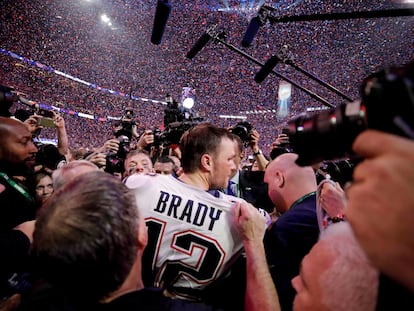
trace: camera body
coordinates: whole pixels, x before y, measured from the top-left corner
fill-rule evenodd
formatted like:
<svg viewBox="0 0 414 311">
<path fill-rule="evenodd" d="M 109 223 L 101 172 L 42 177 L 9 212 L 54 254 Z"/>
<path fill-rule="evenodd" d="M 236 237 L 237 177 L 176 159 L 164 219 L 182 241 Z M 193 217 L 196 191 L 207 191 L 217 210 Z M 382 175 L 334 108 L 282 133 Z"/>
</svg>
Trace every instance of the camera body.
<svg viewBox="0 0 414 311">
<path fill-rule="evenodd" d="M 119 141 L 119 147 L 117 152 L 116 153 L 112 152 L 107 154 L 106 157 L 106 162 L 105 171 L 111 174 L 116 173 L 121 173 L 121 175 L 124 171 L 124 163 L 127 155 L 130 151 L 130 142 L 129 138 L 125 135 L 121 135 L 117 137 Z"/>
<path fill-rule="evenodd" d="M 250 141 L 251 141 L 251 132 L 253 129 L 253 127 L 249 122 L 245 121 L 240 121 L 242 122 L 238 122 L 234 127 L 230 129 L 230 133 L 231 132 L 239 137 L 245 145 Z"/>
<path fill-rule="evenodd" d="M 0 116 L 8 117 L 12 116 L 9 110 L 13 104 L 15 102 L 18 100 L 18 96 L 14 93 L 12 88 L 2 85 L 0 85 Z"/>
<path fill-rule="evenodd" d="M 342 104 L 334 108 L 315 114 L 304 114 L 288 121 L 289 139 L 293 151 L 298 154 L 297 164 L 303 166 L 310 165 L 327 160 L 336 160 L 356 157 L 352 150 L 352 145 L 356 137 L 363 131 L 368 128 L 390 133 L 414 139 L 414 61 L 402 67 L 393 67 L 382 70 L 364 79 L 360 89 L 361 98 L 351 103 Z"/>
<path fill-rule="evenodd" d="M 161 130 L 157 128 L 152 131 L 152 133 L 154 137 L 154 141 L 152 145 L 158 148 L 163 147 L 165 147 L 167 144 L 168 146 L 168 139 L 167 134 L 165 131 L 161 131 Z"/>
<path fill-rule="evenodd" d="M 360 159 L 345 159 L 341 160 L 323 161 L 319 168 L 316 172 L 316 176 L 318 184 L 323 180 L 327 178 L 339 183 L 342 189 L 344 189 L 347 183 L 352 180 L 352 177 L 355 166 L 359 163 Z"/>
<path fill-rule="evenodd" d="M 133 126 L 137 124 L 133 118 L 134 116 L 133 110 L 129 108 L 127 108 L 124 113 L 120 120 L 120 128 L 115 131 L 114 132 L 115 137 L 123 136 L 127 136 L 131 141 L 133 134 Z"/>
<path fill-rule="evenodd" d="M 198 124 L 200 122 L 194 121 L 187 121 L 185 122 L 173 122 L 168 125 L 164 131 L 157 129 L 153 130 L 154 140 L 153 146 L 159 147 L 160 146 L 164 146 L 164 147 L 172 145 L 179 145 L 181 137 L 184 133 L 186 131 Z"/>
</svg>

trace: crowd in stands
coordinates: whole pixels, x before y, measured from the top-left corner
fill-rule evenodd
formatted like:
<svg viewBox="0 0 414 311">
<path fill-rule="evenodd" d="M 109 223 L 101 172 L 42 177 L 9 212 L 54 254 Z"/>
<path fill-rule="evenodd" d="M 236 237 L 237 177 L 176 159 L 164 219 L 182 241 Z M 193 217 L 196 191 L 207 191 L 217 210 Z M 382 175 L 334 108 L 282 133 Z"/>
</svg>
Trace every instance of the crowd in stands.
<svg viewBox="0 0 414 311">
<path fill-rule="evenodd" d="M 281 118 L 271 111 L 276 109 L 279 77 L 270 76 L 261 84 L 254 83 L 253 77 L 260 67 L 220 44 L 209 43 L 191 62 L 184 55 L 210 24 L 217 23 L 226 31 L 227 41 L 238 48 L 249 19 L 256 11 L 227 13 L 219 10 L 221 4 L 204 1 L 172 3 L 172 12 L 160 46 L 154 46 L 149 41 L 154 9 L 153 2 L 116 1 L 106 5 L 103 1 L 79 3 L 70 1 L 64 3 L 35 1 L 17 3 L 7 0 L 1 7 L 3 19 L 0 31 L 3 38 L 1 48 L 101 87 L 143 98 L 164 101 L 167 92 L 180 101 L 182 87 L 189 85 L 196 90 L 196 112 L 215 124 L 226 127 L 235 125 L 236 119 L 224 120 L 217 116 L 232 114 L 245 116 L 261 133 L 264 151 L 268 154 L 272 143 L 286 120 L 305 111 L 306 107 L 324 106 L 294 86 L 289 116 Z M 359 86 L 365 76 L 385 66 L 405 63 L 413 52 L 412 40 L 407 39 L 413 21 L 406 16 L 380 19 L 353 19 L 336 22 L 328 21 L 267 25 L 260 29 L 253 46 L 244 51 L 263 63 L 284 44 L 288 44 L 296 64 L 355 99 L 359 97 Z M 140 130 L 161 126 L 165 106 L 159 103 L 146 102 L 109 94 L 15 59 L 8 55 L 0 54 L 0 83 L 12 86 L 32 100 L 104 118 L 108 116 L 120 117 L 126 107 L 133 106 Z M 383 10 L 402 6 L 388 1 L 378 1 L 374 4 L 356 1 L 333 4 L 328 1 L 311 2 L 297 1 L 274 5 L 281 15 L 297 15 L 313 13 Z M 72 147 L 97 147 L 96 132 L 106 138 L 112 135 L 109 123 L 67 115 L 66 120 Z M 337 106 L 342 99 L 289 66 L 281 64 L 274 69 Z M 99 22 L 97 13 L 104 10 L 112 19 L 114 30 Z M 256 109 L 267 113 L 244 114 Z M 240 10 L 242 4 L 233 7 Z"/>
<path fill-rule="evenodd" d="M 333 83 L 353 98 L 358 98 L 363 78 L 384 67 L 411 64 L 388 79 L 397 78 L 394 89 L 402 85 L 409 96 L 401 96 L 392 121 L 384 117 L 380 121 L 392 123 L 384 132 L 380 126 L 366 128 L 355 134 L 348 151 L 360 156 L 345 174 L 335 162 L 325 161 L 300 165 L 288 133 L 282 131 L 289 119 L 321 104 L 294 88 L 288 115 L 282 118 L 274 112 L 277 95 L 276 79 L 270 76 L 261 84 L 255 84 L 253 77 L 258 68 L 218 43 L 211 42 L 191 62 L 183 56 L 209 24 L 220 22 L 227 31 L 227 42 L 237 45 L 247 25 L 246 17 L 239 12 L 223 13 L 211 1 L 175 2 L 162 45 L 154 47 L 148 39 L 154 6 L 152 2 L 120 1 L 74 3 L 73 2 L 30 1 L 7 1 L 0 9 L 5 19 L 1 21 L 0 85 L 12 86 L 20 98 L 31 99 L 30 104 L 15 100 L 10 107 L 10 114 L 0 115 L 0 249 L 0 310 L 222 310 L 226 311 L 309 310 L 389 310 L 414 308 L 414 249 L 412 211 L 414 200 L 411 189 L 414 182 L 413 103 L 414 42 L 409 36 L 413 21 L 405 17 L 375 20 L 322 21 L 293 25 L 264 25 L 248 52 L 263 62 L 283 44 L 288 43 L 297 61 L 308 70 Z M 155 128 L 165 129 L 166 93 L 180 102 L 182 87 L 188 85 L 196 89 L 198 105 L 194 110 L 203 118 L 181 132 L 178 141 L 158 145 Z M 327 1 L 293 1 L 275 5 L 281 12 L 308 14 L 319 12 L 356 11 L 396 8 L 403 4 L 381 1 L 371 4 L 354 1 L 333 4 Z M 221 119 L 220 114 L 244 115 L 252 126 L 245 137 L 235 131 L 236 119 Z M 318 85 L 286 65 L 276 68 L 314 91 Z M 20 113 L 39 104 L 54 108 L 50 126 L 41 125 L 41 109 L 25 114 Z M 113 26 L 97 25 L 93 17 L 101 6 L 113 19 Z M 321 89 L 319 93 L 336 105 L 342 101 L 335 95 Z M 390 98 L 392 87 L 375 97 L 375 102 Z M 5 50 L 35 61 L 31 64 L 11 56 Z M 91 83 L 87 84 L 62 76 L 62 72 Z M 366 86 L 384 86 L 374 78 Z M 0 96 L 0 105 L 11 104 Z M 117 90 L 111 95 L 103 89 Z"/>
</svg>

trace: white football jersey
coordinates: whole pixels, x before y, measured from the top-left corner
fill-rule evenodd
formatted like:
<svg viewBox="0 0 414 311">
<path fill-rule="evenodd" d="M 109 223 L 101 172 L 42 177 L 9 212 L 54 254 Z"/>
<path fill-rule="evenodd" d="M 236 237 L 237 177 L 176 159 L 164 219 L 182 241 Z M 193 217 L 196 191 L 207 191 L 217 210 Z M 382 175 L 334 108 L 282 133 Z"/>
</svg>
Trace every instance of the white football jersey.
<svg viewBox="0 0 414 311">
<path fill-rule="evenodd" d="M 222 194 L 218 198 L 203 190 L 184 183 L 170 175 L 148 175 L 136 174 L 129 177 L 125 183 L 134 192 L 139 210 L 144 215 L 148 230 L 148 244 L 144 252 L 143 265 L 143 274 L 145 286 L 158 286 L 165 287 L 178 296 L 184 298 L 189 298 L 221 276 L 236 258 L 241 254 L 243 246 L 242 239 L 233 222 L 233 205 L 235 200 L 242 201 L 242 199 Z M 149 269 L 151 264 L 151 273 L 145 269 Z"/>
</svg>

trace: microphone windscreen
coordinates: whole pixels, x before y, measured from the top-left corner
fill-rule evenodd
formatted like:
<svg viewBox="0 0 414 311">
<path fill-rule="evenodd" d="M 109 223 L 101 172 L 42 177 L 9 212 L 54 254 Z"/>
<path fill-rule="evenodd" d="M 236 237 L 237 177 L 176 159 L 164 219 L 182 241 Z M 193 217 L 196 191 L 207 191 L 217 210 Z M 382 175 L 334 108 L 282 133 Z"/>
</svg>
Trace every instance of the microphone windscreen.
<svg viewBox="0 0 414 311">
<path fill-rule="evenodd" d="M 155 14 L 154 21 L 151 38 L 151 43 L 158 45 L 161 43 L 162 37 L 169 17 L 171 10 L 171 6 L 168 2 L 168 0 L 158 0 Z"/>
<path fill-rule="evenodd" d="M 196 42 L 187 54 L 186 57 L 189 59 L 193 59 L 200 50 L 208 43 L 211 38 L 209 34 L 208 33 L 204 33 Z"/>
<path fill-rule="evenodd" d="M 266 62 L 256 74 L 254 78 L 254 79 L 257 83 L 261 83 L 269 74 L 280 60 L 280 59 L 277 55 L 273 55 L 273 56 L 266 61 Z"/>
<path fill-rule="evenodd" d="M 250 22 L 242 40 L 241 45 L 244 47 L 250 47 L 261 25 L 259 17 L 255 16 L 257 17 L 252 18 Z"/>
</svg>

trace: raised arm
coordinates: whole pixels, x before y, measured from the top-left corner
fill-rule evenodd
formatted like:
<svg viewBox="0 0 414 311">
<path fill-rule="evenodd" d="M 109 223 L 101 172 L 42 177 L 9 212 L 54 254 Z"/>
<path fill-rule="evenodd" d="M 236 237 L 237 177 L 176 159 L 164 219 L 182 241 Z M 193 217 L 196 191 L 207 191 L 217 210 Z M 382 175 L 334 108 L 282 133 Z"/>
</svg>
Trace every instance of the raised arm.
<svg viewBox="0 0 414 311">
<path fill-rule="evenodd" d="M 265 218 L 258 211 L 255 207 L 247 203 L 236 203 L 234 210 L 235 223 L 243 237 L 244 248 L 246 255 L 246 283 L 245 306 L 245 311 L 255 311 L 280 310 L 278 295 L 268 268 L 263 242 L 263 238 L 265 229 Z"/>
</svg>

